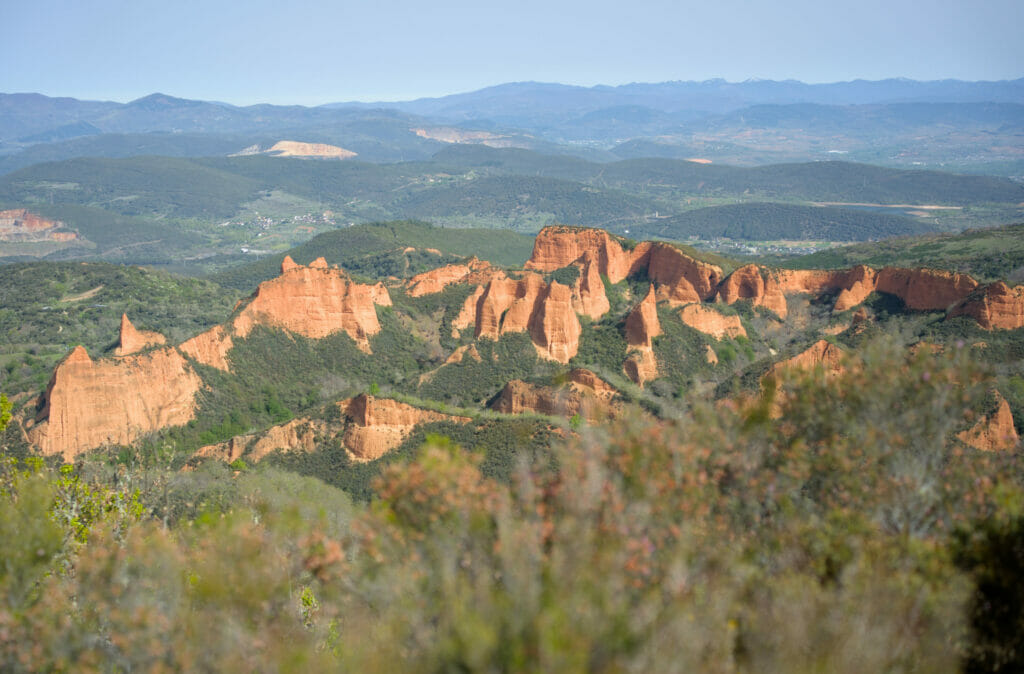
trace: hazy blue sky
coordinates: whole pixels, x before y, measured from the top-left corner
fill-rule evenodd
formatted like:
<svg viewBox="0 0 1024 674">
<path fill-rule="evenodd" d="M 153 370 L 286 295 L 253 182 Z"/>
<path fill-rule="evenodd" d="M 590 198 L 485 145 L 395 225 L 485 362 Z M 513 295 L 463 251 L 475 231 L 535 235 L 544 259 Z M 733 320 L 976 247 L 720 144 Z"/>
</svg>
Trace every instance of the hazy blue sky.
<svg viewBox="0 0 1024 674">
<path fill-rule="evenodd" d="M 230 2 L 211 0 L 0 0 L 0 90 L 126 101 L 157 91 L 177 96 L 243 104 L 257 102 L 315 104 L 346 100 L 396 100 L 466 91 L 502 82 L 532 80 L 586 85 L 724 78 L 734 82 L 754 77 L 822 82 L 902 76 L 917 79 L 1010 79 L 1024 76 L 1024 0 L 776 0 L 772 2 L 704 0 L 698 3 L 666 0 L 523 0 L 513 3 L 390 0 L 322 2 L 307 0 L 254 0 Z"/>
</svg>

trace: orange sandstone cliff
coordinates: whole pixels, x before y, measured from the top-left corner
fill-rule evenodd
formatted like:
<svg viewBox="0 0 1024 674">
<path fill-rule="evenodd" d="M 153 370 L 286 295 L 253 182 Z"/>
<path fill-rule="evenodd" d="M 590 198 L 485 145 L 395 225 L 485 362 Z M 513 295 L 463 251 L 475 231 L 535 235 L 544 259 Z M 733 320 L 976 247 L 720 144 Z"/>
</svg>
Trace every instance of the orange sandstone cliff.
<svg viewBox="0 0 1024 674">
<path fill-rule="evenodd" d="M 950 311 L 949 317 L 964 316 L 972 318 L 984 329 L 1016 329 L 1024 327 L 1024 286 L 1010 287 L 1001 281 L 988 285 L 971 294 Z"/>
<path fill-rule="evenodd" d="M 996 392 L 997 404 L 993 413 L 983 417 L 970 429 L 959 433 L 957 437 L 966 444 L 980 450 L 991 451 L 1010 450 L 1017 446 L 1019 439 L 1008 402 Z"/>
<path fill-rule="evenodd" d="M 680 317 L 683 323 L 699 331 L 719 339 L 726 338 L 747 337 L 746 331 L 737 315 L 727 316 L 712 308 L 699 304 L 688 304 L 681 310 Z"/>
<path fill-rule="evenodd" d="M 625 323 L 626 341 L 631 352 L 624 365 L 624 373 L 639 386 L 658 377 L 657 361 L 653 352 L 653 338 L 662 333 L 657 311 L 655 290 L 652 283 L 646 296 L 628 315 Z"/>
<path fill-rule="evenodd" d="M 168 347 L 110 360 L 93 361 L 80 345 L 56 367 L 45 395 L 45 403 L 37 423 L 30 429 L 30 438 L 45 455 L 61 454 L 68 461 L 83 451 L 109 444 L 126 444 L 149 432 L 166 427 L 184 424 L 194 417 L 195 397 L 203 382 L 176 349 Z"/>
<path fill-rule="evenodd" d="M 137 330 L 130 321 L 126 314 L 122 314 L 119 345 L 115 350 L 115 355 L 122 356 L 134 354 L 153 346 L 159 346 L 166 344 L 166 338 L 161 334 L 157 332 Z"/>
<path fill-rule="evenodd" d="M 568 373 L 565 385 L 555 388 L 530 384 L 517 379 L 509 382 L 491 405 L 493 410 L 507 414 L 535 413 L 569 418 L 578 415 L 592 422 L 598 422 L 616 414 L 619 407 L 612 402 L 617 392 L 614 388 L 588 370 L 577 368 Z"/>
<path fill-rule="evenodd" d="M 452 421 L 458 423 L 470 423 L 470 418 L 444 414 L 418 408 L 393 400 L 375 397 L 364 394 L 338 403 L 350 423 L 343 437 L 343 444 L 357 460 L 367 461 L 375 459 L 398 446 L 418 424 L 437 421 Z"/>
<path fill-rule="evenodd" d="M 282 263 L 282 273 L 277 278 L 261 283 L 256 292 L 234 320 L 232 326 L 236 335 L 246 337 L 256 325 L 263 324 L 282 328 L 310 338 L 322 338 L 338 332 L 345 332 L 353 338 L 362 350 L 369 352 L 369 337 L 381 331 L 374 304 L 391 305 L 390 297 L 382 285 L 373 286 L 355 283 L 340 269 L 328 267 L 324 259 L 320 258 L 307 267 L 296 264 L 289 256 Z"/>
</svg>

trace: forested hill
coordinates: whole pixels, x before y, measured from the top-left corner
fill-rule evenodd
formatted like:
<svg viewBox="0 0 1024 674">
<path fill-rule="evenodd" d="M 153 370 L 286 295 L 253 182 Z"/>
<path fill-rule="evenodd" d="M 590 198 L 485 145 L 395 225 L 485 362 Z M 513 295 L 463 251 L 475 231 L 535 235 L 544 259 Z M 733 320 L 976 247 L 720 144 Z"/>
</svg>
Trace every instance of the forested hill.
<svg viewBox="0 0 1024 674">
<path fill-rule="evenodd" d="M 859 241 L 932 232 L 934 228 L 926 222 L 906 217 L 852 209 L 760 202 L 756 203 L 733 204 L 694 210 L 661 220 L 653 221 L 634 229 L 646 236 L 655 236 L 671 239 L 702 238 L 706 239 L 720 237 L 738 240 L 804 240 L 827 241 Z"/>
</svg>

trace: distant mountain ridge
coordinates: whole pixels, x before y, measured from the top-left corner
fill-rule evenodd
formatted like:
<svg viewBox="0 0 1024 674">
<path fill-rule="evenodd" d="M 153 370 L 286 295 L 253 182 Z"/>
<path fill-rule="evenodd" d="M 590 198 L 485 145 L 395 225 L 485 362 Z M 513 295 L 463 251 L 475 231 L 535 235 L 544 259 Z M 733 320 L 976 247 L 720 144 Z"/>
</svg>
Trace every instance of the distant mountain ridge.
<svg viewBox="0 0 1024 674">
<path fill-rule="evenodd" d="M 261 104 L 246 106 L 179 98 L 157 92 L 127 103 L 52 98 L 36 94 L 0 94 L 0 174 L 41 162 L 86 156 L 111 157 L 157 154 L 194 157 L 233 154 L 253 145 L 272 145 L 282 139 L 344 147 L 370 162 L 424 161 L 450 144 L 487 144 L 535 150 L 550 155 L 572 155 L 595 161 L 657 156 L 746 166 L 843 158 L 865 163 L 1013 176 L 1024 175 L 1020 138 L 1024 130 L 1024 78 L 997 82 L 885 80 L 816 84 L 769 80 L 642 83 L 588 87 L 532 82 L 509 83 L 448 96 L 386 103 L 336 103 L 315 107 Z"/>
</svg>

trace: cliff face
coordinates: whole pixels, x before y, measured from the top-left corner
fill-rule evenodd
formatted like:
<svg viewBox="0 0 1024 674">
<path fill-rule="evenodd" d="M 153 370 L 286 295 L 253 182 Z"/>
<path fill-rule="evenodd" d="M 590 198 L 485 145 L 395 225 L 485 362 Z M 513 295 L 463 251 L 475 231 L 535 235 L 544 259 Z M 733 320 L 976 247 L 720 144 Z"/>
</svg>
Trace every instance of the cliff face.
<svg viewBox="0 0 1024 674">
<path fill-rule="evenodd" d="M 729 304 L 745 299 L 751 300 L 754 306 L 762 306 L 772 311 L 781 318 L 785 318 L 788 314 L 786 300 L 778 280 L 767 271 L 757 265 L 750 264 L 737 269 L 720 284 L 717 292 L 719 301 Z"/>
<path fill-rule="evenodd" d="M 572 295 L 569 287 L 553 281 L 544 291 L 536 310 L 530 318 L 529 332 L 540 357 L 566 364 L 577 353 L 582 327 L 572 306 Z"/>
<path fill-rule="evenodd" d="M 825 340 L 819 340 L 806 350 L 789 359 L 776 363 L 768 373 L 777 377 L 787 371 L 796 370 L 809 370 L 820 366 L 828 375 L 840 374 L 843 370 L 842 362 L 844 355 L 843 351 L 835 345 Z"/>
<path fill-rule="evenodd" d="M 227 358 L 228 353 L 234 344 L 229 332 L 222 326 L 218 325 L 182 343 L 179 348 L 183 353 L 203 364 L 228 372 L 230 368 Z"/>
<path fill-rule="evenodd" d="M 321 257 L 308 267 L 296 265 L 289 256 L 282 264 L 281 276 L 261 284 L 252 298 L 233 321 L 234 333 L 241 337 L 247 336 L 256 325 L 261 324 L 283 328 L 304 336 L 317 339 L 342 331 L 350 335 L 363 351 L 370 352 L 368 338 L 381 331 L 374 304 L 390 305 L 390 298 L 383 286 L 362 285 L 351 281 L 342 270 L 329 268 Z"/>
<path fill-rule="evenodd" d="M 787 316 L 786 295 L 800 293 L 815 295 L 838 291 L 833 311 L 844 311 L 855 307 L 864 301 L 871 292 L 878 291 L 898 296 L 912 310 L 943 310 L 966 297 L 977 288 L 977 283 L 966 275 L 927 269 L 912 270 L 888 267 L 878 271 L 862 265 L 839 271 L 803 270 L 771 270 L 752 264 L 736 269 L 718 288 L 719 300 L 729 304 L 741 299 L 751 299 L 754 305 L 770 309 L 783 319 Z"/>
<path fill-rule="evenodd" d="M 594 254 L 588 250 L 583 256 L 580 263 L 580 274 L 572 287 L 572 293 L 573 308 L 576 313 L 586 315 L 596 321 L 610 309 L 610 305 Z"/>
<path fill-rule="evenodd" d="M 126 444 L 151 431 L 188 422 L 194 416 L 195 396 L 203 383 L 177 350 L 170 347 L 111 360 L 93 361 L 80 345 L 56 367 L 45 396 L 46 403 L 41 415 L 43 419 L 30 430 L 30 438 L 45 455 L 61 454 L 68 461 L 83 451 L 108 444 Z"/>
<path fill-rule="evenodd" d="M 719 267 L 702 262 L 688 256 L 670 244 L 657 243 L 641 244 L 637 249 L 647 248 L 646 259 L 646 270 L 649 278 L 654 281 L 659 291 L 658 299 L 663 299 L 673 303 L 682 303 L 697 302 L 711 298 L 722 279 L 722 271 Z"/>
<path fill-rule="evenodd" d="M 474 257 L 465 264 L 448 265 L 413 276 L 406 284 L 408 295 L 416 297 L 440 292 L 450 285 L 460 283 L 483 285 L 495 278 L 506 278 L 504 271 Z"/>
<path fill-rule="evenodd" d="M 995 411 L 989 415 L 983 417 L 970 429 L 959 433 L 957 437 L 966 444 L 984 451 L 1004 451 L 1014 449 L 1019 442 L 1019 437 L 1014 425 L 1013 417 L 1008 402 L 996 392 L 997 404 Z"/>
<path fill-rule="evenodd" d="M 680 317 L 683 323 L 699 331 L 719 339 L 725 338 L 746 337 L 747 335 L 738 315 L 726 316 L 711 308 L 698 304 L 688 304 L 681 310 Z"/>
<path fill-rule="evenodd" d="M 119 345 L 114 352 L 118 356 L 124 356 L 134 354 L 152 346 L 157 346 L 166 344 L 166 338 L 161 334 L 157 332 L 137 330 L 130 321 L 125 313 L 121 320 Z"/>
<path fill-rule="evenodd" d="M 357 153 L 340 147 L 319 143 L 311 143 L 283 140 L 276 143 L 263 153 L 280 157 L 308 157 L 342 159 L 354 157 Z"/>
<path fill-rule="evenodd" d="M 598 273 L 606 275 L 613 284 L 623 280 L 633 272 L 632 266 L 635 256 L 623 250 L 622 246 L 604 230 L 574 228 L 557 226 L 544 228 L 537 236 L 533 252 L 526 264 L 526 268 L 545 272 L 554 271 L 570 265 L 581 259 L 585 253 L 590 253 L 592 260 L 597 266 Z"/>
<path fill-rule="evenodd" d="M 680 303 L 700 301 L 711 297 L 722 276 L 721 269 L 688 256 L 672 245 L 659 242 L 644 242 L 627 251 L 617 240 L 603 230 L 560 227 L 545 227 L 537 236 L 533 252 L 525 268 L 546 272 L 577 264 L 584 268 L 592 264 L 597 274 L 597 280 L 603 274 L 613 283 L 617 283 L 632 275 L 642 271 L 657 285 L 660 299 Z"/>
<path fill-rule="evenodd" d="M 628 315 L 625 323 L 626 339 L 630 353 L 623 367 L 625 374 L 637 384 L 643 386 L 645 382 L 655 379 L 658 375 L 657 361 L 653 351 L 653 338 L 663 333 L 657 313 L 656 294 L 652 283 L 646 296 Z"/>
<path fill-rule="evenodd" d="M 466 417 L 453 416 L 416 408 L 394 400 L 377 398 L 367 395 L 362 395 L 338 403 L 340 408 L 350 422 L 343 437 L 344 445 L 358 461 L 370 461 L 397 447 L 418 424 L 437 421 L 452 421 L 458 423 L 467 423 L 472 420 Z"/>
<path fill-rule="evenodd" d="M 576 354 L 580 334 L 582 329 L 573 307 L 573 295 L 570 288 L 556 282 L 547 285 L 539 274 L 527 273 L 520 279 L 492 279 L 480 294 L 473 308 L 476 338 L 498 339 L 501 335 L 514 332 L 528 332 L 541 357 L 566 363 Z M 462 313 L 468 313 L 471 297 Z M 462 324 L 457 318 L 455 328 Z"/>
<path fill-rule="evenodd" d="M 619 408 L 612 401 L 616 393 L 615 389 L 587 369 L 575 369 L 569 373 L 566 384 L 557 388 L 534 385 L 516 379 L 508 383 L 491 406 L 496 411 L 507 414 L 535 413 L 570 418 L 577 414 L 591 422 L 597 422 L 615 415 Z"/>
<path fill-rule="evenodd" d="M 988 285 L 967 297 L 950 311 L 950 317 L 965 316 L 972 318 L 984 329 L 1016 329 L 1024 327 L 1024 286 L 1010 287 L 1001 281 Z"/>
<path fill-rule="evenodd" d="M 956 273 L 926 269 L 911 270 L 887 267 L 877 273 L 876 290 L 896 295 L 902 299 L 908 308 L 915 310 L 945 310 L 951 305 L 963 299 L 976 289 L 978 285 L 971 277 Z"/>
</svg>

